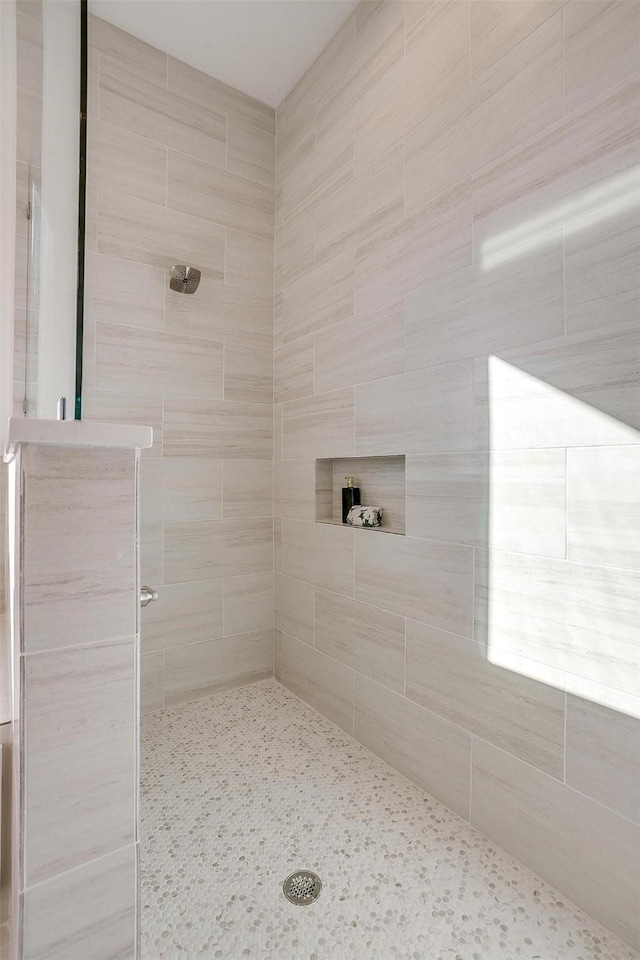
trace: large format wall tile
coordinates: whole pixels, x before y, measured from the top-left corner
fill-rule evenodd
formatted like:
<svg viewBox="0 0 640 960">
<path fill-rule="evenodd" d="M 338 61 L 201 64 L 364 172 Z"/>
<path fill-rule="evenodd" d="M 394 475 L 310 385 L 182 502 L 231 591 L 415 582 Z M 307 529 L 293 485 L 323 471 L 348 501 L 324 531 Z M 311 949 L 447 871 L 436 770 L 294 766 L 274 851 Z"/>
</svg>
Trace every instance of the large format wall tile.
<svg viewBox="0 0 640 960">
<path fill-rule="evenodd" d="M 150 654 L 142 654 L 140 658 L 140 714 L 143 715 L 164 709 L 164 657 L 162 652 L 155 652 Z"/>
<path fill-rule="evenodd" d="M 404 372 L 405 366 L 405 335 L 403 301 L 399 301 L 354 317 L 316 333 L 314 338 L 313 371 L 313 382 L 316 393 L 347 387 Z"/>
<path fill-rule="evenodd" d="M 135 71 L 144 79 L 148 81 L 152 80 L 163 86 L 167 82 L 167 55 L 162 51 L 140 40 L 100 18 L 92 16 L 90 21 L 89 38 L 90 46 L 105 54 L 109 61 L 114 61 L 112 69 L 120 66 L 127 70 Z"/>
<path fill-rule="evenodd" d="M 168 584 L 159 587 L 157 600 L 141 610 L 141 636 L 142 652 L 146 653 L 188 643 L 216 638 L 223 635 L 222 610 L 222 580 L 203 580 L 202 581 Z"/>
<path fill-rule="evenodd" d="M 166 400 L 164 406 L 164 454 L 169 457 L 210 457 L 234 459 L 269 459 L 272 454 L 272 410 L 270 404 L 259 404 L 236 401 Z"/>
<path fill-rule="evenodd" d="M 313 270 L 315 265 L 315 221 L 314 214 L 297 220 L 286 229 L 282 229 L 279 233 L 275 253 L 275 291 L 280 291 Z"/>
<path fill-rule="evenodd" d="M 241 684 L 253 682 L 273 676 L 273 629 L 269 629 L 177 647 L 165 651 L 165 706 L 171 706 L 209 696 L 215 693 Z"/>
<path fill-rule="evenodd" d="M 284 223 L 286 230 L 300 218 L 315 211 L 322 201 L 330 197 L 353 178 L 354 162 L 354 138 L 353 123 L 349 121 L 332 129 L 325 135 L 317 138 L 315 148 L 284 181 Z"/>
<path fill-rule="evenodd" d="M 273 361 L 274 373 L 274 403 L 280 403 L 312 395 L 314 391 L 314 344 L 312 334 L 298 338 L 275 349 Z"/>
<path fill-rule="evenodd" d="M 315 332 L 336 322 L 352 316 L 354 307 L 354 251 L 347 251 L 324 264 L 291 285 L 284 292 L 284 340 L 289 341 L 297 337 Z"/>
<path fill-rule="evenodd" d="M 270 571 L 272 562 L 272 518 L 252 518 L 227 520 L 174 523 L 165 523 L 165 578 L 169 583 L 237 576 Z"/>
<path fill-rule="evenodd" d="M 275 460 L 274 465 L 274 515 L 293 519 L 308 520 L 315 520 L 316 512 L 316 472 L 315 461 L 311 459 L 301 460 Z"/>
<path fill-rule="evenodd" d="M 549 18 L 562 9 L 564 0 L 540 0 L 534 4 L 524 0 L 510 0 L 508 5 L 499 0 L 484 0 L 471 3 L 471 70 L 472 78 L 477 77 L 516 47 Z"/>
<path fill-rule="evenodd" d="M 283 457 L 290 458 L 327 457 L 348 456 L 354 454 L 354 400 L 353 389 L 344 389 L 330 392 L 313 397 L 288 402 L 283 405 Z"/>
<path fill-rule="evenodd" d="M 443 719 L 367 678 L 355 675 L 354 736 L 366 746 L 461 816 L 467 818 L 469 814 L 471 735 Z"/>
<path fill-rule="evenodd" d="M 250 289 L 271 297 L 274 286 L 274 273 L 273 269 L 274 255 L 273 243 L 269 240 L 239 231 L 226 228 L 226 250 L 225 279 L 228 284 Z"/>
<path fill-rule="evenodd" d="M 545 879 L 562 890 L 585 910 L 632 945 L 640 946 L 637 905 L 640 894 L 640 875 L 636 827 L 632 823 L 518 759 L 476 738 L 473 745 L 473 792 L 471 810 L 471 822 Z"/>
<path fill-rule="evenodd" d="M 264 184 L 273 188 L 275 176 L 275 139 L 273 135 L 232 114 L 227 119 L 227 169 L 232 172 Z"/>
<path fill-rule="evenodd" d="M 342 595 L 354 597 L 354 532 L 352 528 L 329 524 L 283 519 L 282 572 L 289 577 L 294 577 Z"/>
<path fill-rule="evenodd" d="M 164 146 L 108 123 L 96 119 L 89 122 L 88 139 L 88 174 L 91 180 L 101 186 L 130 196 L 164 205 L 166 198 L 166 184 L 167 152 Z"/>
<path fill-rule="evenodd" d="M 126 393 L 96 390 L 91 388 L 84 388 L 82 399 L 82 415 L 83 419 L 101 422 L 117 423 L 151 427 L 153 431 L 153 446 L 141 451 L 141 459 L 162 457 L 162 396 L 143 397 Z"/>
<path fill-rule="evenodd" d="M 270 404 L 273 400 L 273 350 L 254 346 L 229 343 L 224 346 L 224 399 L 249 401 Z"/>
<path fill-rule="evenodd" d="M 223 580 L 224 627 L 224 636 L 231 636 L 258 630 L 271 630 L 273 626 L 274 604 L 273 573 L 269 572 L 229 578 Z"/>
<path fill-rule="evenodd" d="M 302 643 L 282 632 L 276 630 L 275 651 L 275 676 L 281 683 L 347 732 L 351 734 L 353 730 L 353 672 L 350 668 Z"/>
<path fill-rule="evenodd" d="M 314 606 L 315 589 L 311 584 L 279 574 L 275 574 L 274 586 L 275 592 L 274 612 L 275 618 L 275 628 L 303 642 L 314 645 Z"/>
<path fill-rule="evenodd" d="M 165 286 L 167 282 L 164 270 L 145 264 L 88 253 L 85 267 L 87 279 L 85 290 L 85 317 L 90 320 L 124 324 L 133 327 L 161 330 L 164 326 Z"/>
<path fill-rule="evenodd" d="M 177 335 L 187 335 L 269 349 L 273 346 L 273 304 L 271 298 L 253 291 L 202 279 L 196 295 L 186 296 L 167 290 L 166 295 L 166 332 Z"/>
<path fill-rule="evenodd" d="M 273 511 L 273 461 L 247 460 L 224 460 L 223 465 L 223 503 L 222 514 L 225 519 L 236 517 L 260 517 L 271 516 Z"/>
<path fill-rule="evenodd" d="M 148 459 L 140 465 L 140 517 L 142 523 L 169 521 L 204 520 L 219 519 L 222 515 L 222 464 L 220 460 L 208 459 L 195 460 L 174 458 L 159 460 Z"/>
</svg>

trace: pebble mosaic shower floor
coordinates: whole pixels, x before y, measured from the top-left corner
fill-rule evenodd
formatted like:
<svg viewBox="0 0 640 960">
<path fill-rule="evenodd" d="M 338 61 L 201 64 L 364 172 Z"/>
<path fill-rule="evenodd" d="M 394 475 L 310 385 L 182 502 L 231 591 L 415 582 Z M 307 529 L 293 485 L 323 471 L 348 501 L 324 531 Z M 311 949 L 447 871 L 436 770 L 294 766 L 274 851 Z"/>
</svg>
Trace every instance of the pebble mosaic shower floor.
<svg viewBox="0 0 640 960">
<path fill-rule="evenodd" d="M 141 767 L 142 960 L 243 960 L 247 958 L 290 960 L 502 960 L 637 960 L 637 955 L 472 828 L 273 681 L 265 681 L 142 718 Z M 283 880 L 297 868 L 313 870 L 323 883 L 320 899 L 309 907 L 289 904 L 282 893 Z"/>
</svg>

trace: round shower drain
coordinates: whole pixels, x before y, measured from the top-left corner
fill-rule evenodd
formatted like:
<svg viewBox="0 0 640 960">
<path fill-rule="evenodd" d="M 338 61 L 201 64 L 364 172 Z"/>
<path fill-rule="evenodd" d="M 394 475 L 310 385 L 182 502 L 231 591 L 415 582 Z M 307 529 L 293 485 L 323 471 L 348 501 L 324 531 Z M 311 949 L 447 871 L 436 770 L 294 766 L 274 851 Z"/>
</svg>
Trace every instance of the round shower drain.
<svg viewBox="0 0 640 960">
<path fill-rule="evenodd" d="M 298 905 L 307 905 L 316 901 L 320 895 L 322 887 L 319 877 L 310 871 L 301 870 L 293 873 L 283 882 L 283 891 L 286 898 L 292 903 Z"/>
</svg>

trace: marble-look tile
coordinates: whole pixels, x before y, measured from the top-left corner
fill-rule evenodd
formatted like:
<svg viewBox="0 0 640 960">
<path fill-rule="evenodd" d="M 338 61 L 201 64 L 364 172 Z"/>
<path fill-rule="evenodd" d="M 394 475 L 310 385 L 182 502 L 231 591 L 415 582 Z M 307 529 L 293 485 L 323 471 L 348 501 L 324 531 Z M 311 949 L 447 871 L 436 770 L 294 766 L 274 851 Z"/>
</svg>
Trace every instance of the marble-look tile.
<svg viewBox="0 0 640 960">
<path fill-rule="evenodd" d="M 165 523 L 165 577 L 170 583 L 238 576 L 270 571 L 273 563 L 272 542 L 272 518 L 250 518 L 244 519 L 172 523 Z"/>
<path fill-rule="evenodd" d="M 282 573 L 344 596 L 354 597 L 354 531 L 347 526 L 283 519 Z"/>
<path fill-rule="evenodd" d="M 404 309 L 402 300 L 382 307 L 361 313 L 343 322 L 329 327 L 314 334 L 314 383 L 316 393 L 348 387 L 405 372 Z"/>
<path fill-rule="evenodd" d="M 457 451 L 473 448 L 473 407 L 471 361 L 458 362 L 431 367 L 426 370 L 403 374 L 358 386 L 355 391 L 356 455 L 361 456 Z"/>
<path fill-rule="evenodd" d="M 224 277 L 225 230 L 222 226 L 183 212 L 132 198 L 107 190 L 100 190 L 98 202 L 98 251 L 112 256 L 139 261 L 169 270 L 175 261 L 175 251 L 179 250 L 186 263 L 197 265 L 205 278 L 222 281 Z"/>
<path fill-rule="evenodd" d="M 513 50 L 548 19 L 563 9 L 564 0 L 539 0 L 535 3 L 519 0 L 511 0 L 508 4 L 500 0 L 482 0 L 470 3 L 471 13 L 471 75 L 473 80 Z"/>
<path fill-rule="evenodd" d="M 404 214 L 404 146 L 399 144 L 370 166 L 332 197 L 324 201 L 318 208 L 315 215 L 315 256 L 317 266 L 353 247 L 402 218 Z"/>
<path fill-rule="evenodd" d="M 140 464 L 139 497 L 140 522 L 147 524 L 166 521 L 182 521 L 219 519 L 222 515 L 222 461 L 214 459 L 192 459 L 171 458 L 167 459 L 147 459 Z"/>
<path fill-rule="evenodd" d="M 565 5 L 564 13 L 564 103 L 566 112 L 573 110 L 640 68 L 640 5 L 636 2 L 613 2 L 576 0 Z"/>
<path fill-rule="evenodd" d="M 145 396 L 181 397 L 185 396 L 212 399 L 223 398 L 223 346 L 222 342 L 154 330 L 151 336 L 146 330 L 117 324 L 97 323 L 96 328 L 96 354 L 95 385 L 98 389 L 123 390 Z"/>
<path fill-rule="evenodd" d="M 100 187 L 105 188 L 140 199 L 165 205 L 166 197 L 166 182 L 167 150 L 161 143 L 139 136 L 112 123 L 94 119 L 89 122 L 87 150 L 88 177 Z"/>
<path fill-rule="evenodd" d="M 273 293 L 274 281 L 273 263 L 274 259 L 273 242 L 260 237 L 227 228 L 226 233 L 226 250 L 225 279 L 228 284 L 253 290 L 270 297 Z"/>
<path fill-rule="evenodd" d="M 640 406 L 636 384 L 640 345 L 640 330 L 625 325 L 545 341 L 526 347 L 502 351 L 499 356 L 474 360 L 474 376 L 476 447 L 502 449 L 637 443 L 640 424 Z"/>
<path fill-rule="evenodd" d="M 488 557 L 483 551 L 476 556 L 475 593 L 475 638 L 486 644 L 489 657 L 498 664 L 503 653 L 511 662 L 524 658 L 523 672 L 527 672 L 526 660 L 631 694 L 637 694 L 640 677 L 640 651 L 637 641 L 637 624 L 640 617 L 640 572 L 492 550 Z"/>
<path fill-rule="evenodd" d="M 352 389 L 345 389 L 326 393 L 312 397 L 287 402 L 283 406 L 283 456 L 288 459 L 319 457 L 351 456 L 354 452 L 354 393 Z"/>
<path fill-rule="evenodd" d="M 567 451 L 567 521 L 568 525 L 567 556 L 572 560 L 640 570 L 640 492 L 638 481 L 640 474 L 640 446 L 616 447 L 601 446 L 571 449 Z"/>
<path fill-rule="evenodd" d="M 104 20 L 91 15 L 89 27 L 89 44 L 113 63 L 113 70 L 117 67 L 128 71 L 137 72 L 142 80 L 157 82 L 159 87 L 167 83 L 167 54 Z"/>
<path fill-rule="evenodd" d="M 141 451 L 141 459 L 162 457 L 162 397 L 141 397 L 127 393 L 97 390 L 90 388 L 83 388 L 82 405 L 82 415 L 83 419 L 101 422 L 129 424 L 144 426 L 150 426 L 153 430 L 153 447 Z"/>
<path fill-rule="evenodd" d="M 370 679 L 355 675 L 354 736 L 368 748 L 459 815 L 465 818 L 469 816 L 471 738 L 470 734 Z"/>
<path fill-rule="evenodd" d="M 151 524 L 141 524 L 140 529 L 139 540 L 140 562 L 140 578 L 142 582 L 154 586 L 164 583 L 164 530 L 162 522 Z"/>
<path fill-rule="evenodd" d="M 617 322 L 633 322 L 640 314 L 640 212 L 636 205 L 600 222 L 595 222 L 574 233 L 569 233 L 565 238 L 565 269 L 566 333 L 577 333 L 590 329 L 605 329 L 614 317 Z"/>
<path fill-rule="evenodd" d="M 167 206 L 268 240 L 274 239 L 274 206 L 273 187 L 237 175 L 204 160 L 169 150 L 167 177 Z"/>
<path fill-rule="evenodd" d="M 43 64 L 43 39 L 41 18 L 32 17 L 17 8 L 16 13 L 16 83 L 18 87 L 37 95 L 42 96 Z"/>
<path fill-rule="evenodd" d="M 134 817 L 136 777 L 134 713 L 136 705 L 134 642 L 133 638 L 109 644 L 28 656 L 24 664 L 24 812 L 26 827 L 24 854 L 24 883 L 27 888 L 135 841 Z"/>
<path fill-rule="evenodd" d="M 281 185 L 283 180 L 312 154 L 315 148 L 316 139 L 315 103 L 312 98 L 311 109 L 297 123 L 295 119 L 287 126 L 278 128 L 276 140 L 276 185 Z"/>
<path fill-rule="evenodd" d="M 259 404 L 236 401 L 170 400 L 164 402 L 164 454 L 169 457 L 210 457 L 232 459 L 249 459 L 266 460 L 272 457 L 272 410 L 270 404 Z"/>
<path fill-rule="evenodd" d="M 437 278 L 411 291 L 405 298 L 406 361 L 407 370 L 416 370 L 433 364 L 497 351 L 564 335 L 563 266 L 562 232 L 549 244 L 527 257 L 509 261 L 487 272 L 478 261 L 460 270 Z"/>
<path fill-rule="evenodd" d="M 213 104 L 205 105 L 184 97 L 162 85 L 149 81 L 122 64 L 103 56 L 100 63 L 100 119 L 114 124 L 157 143 L 176 150 L 184 151 L 194 157 L 224 166 L 226 158 L 226 116 Z"/>
<path fill-rule="evenodd" d="M 227 115 L 227 169 L 243 177 L 263 183 L 273 188 L 275 176 L 275 137 L 230 111 Z"/>
<path fill-rule="evenodd" d="M 85 318 L 97 322 L 121 323 L 130 326 L 159 330 L 164 327 L 165 273 L 162 269 L 148 265 L 88 252 L 85 261 Z"/>
<path fill-rule="evenodd" d="M 376 607 L 322 590 L 315 590 L 315 644 L 316 648 L 366 676 L 401 694 L 404 692 L 405 628 L 404 618 L 381 610 Z"/>
<path fill-rule="evenodd" d="M 471 823 L 549 882 L 555 885 L 590 914 L 633 946 L 640 945 L 637 905 L 640 894 L 640 876 L 636 827 L 632 823 L 563 784 L 493 746 L 474 737 L 473 755 Z"/>
<path fill-rule="evenodd" d="M 216 692 L 270 677 L 273 673 L 273 628 L 178 647 L 165 651 L 165 706 L 171 706 L 210 696 Z"/>
<path fill-rule="evenodd" d="M 272 453 L 274 461 L 282 460 L 283 444 L 282 417 L 283 411 L 283 405 L 277 403 L 273 405 L 273 438 Z"/>
<path fill-rule="evenodd" d="M 101 448 L 86 448 L 44 447 L 32 445 L 23 457 L 24 493 L 22 596 L 24 605 L 23 620 L 23 642 L 27 653 L 131 636 L 135 633 L 135 558 L 136 522 L 134 505 L 135 483 L 135 457 L 133 452 Z"/>
<path fill-rule="evenodd" d="M 555 777 L 562 779 L 564 775 L 564 744 L 565 698 L 564 691 L 495 665 L 488 659 L 486 649 L 478 643 L 408 619 L 406 641 L 406 695 L 424 707 Z"/>
<path fill-rule="evenodd" d="M 277 516 L 303 520 L 314 520 L 316 505 L 316 485 L 315 462 L 312 458 L 299 460 L 280 460 L 274 462 L 274 514 Z"/>
<path fill-rule="evenodd" d="M 314 340 L 312 334 L 296 339 L 275 349 L 274 354 L 274 402 L 279 403 L 304 397 L 311 396 L 314 392 Z"/>
<path fill-rule="evenodd" d="M 282 631 L 294 638 L 313 646 L 314 642 L 314 602 L 315 588 L 309 583 L 276 573 L 274 580 L 274 622 L 276 630 Z"/>
<path fill-rule="evenodd" d="M 135 957 L 137 940 L 136 903 L 137 879 L 137 857 L 135 844 L 130 844 L 106 857 L 100 858 L 29 889 L 22 895 L 23 927 L 23 955 L 30 960 L 85 960 L 89 957 L 101 956 L 131 960 Z"/>
<path fill-rule="evenodd" d="M 276 348 L 284 345 L 284 293 L 280 292 L 274 296 L 274 345 Z"/>
<path fill-rule="evenodd" d="M 158 600 L 141 609 L 141 650 L 145 654 L 184 644 L 216 638 L 223 635 L 222 600 L 222 581 L 218 579 L 163 585 L 158 590 Z"/>
<path fill-rule="evenodd" d="M 313 214 L 294 222 L 280 233 L 276 233 L 275 254 L 275 291 L 280 291 L 289 285 L 312 271 L 315 266 L 315 219 Z"/>
<path fill-rule="evenodd" d="M 164 709 L 164 657 L 162 651 L 149 654 L 141 654 L 140 659 L 140 714 L 142 715 Z"/>
<path fill-rule="evenodd" d="M 568 694 L 567 699 L 566 740 L 566 784 L 635 822 L 640 822 L 640 722 L 638 718 L 579 697 Z"/>
<path fill-rule="evenodd" d="M 178 335 L 188 335 L 257 347 L 270 351 L 273 345 L 273 302 L 271 297 L 227 284 L 202 279 L 196 295 L 186 296 L 166 290 L 166 331 Z"/>
<path fill-rule="evenodd" d="M 223 463 L 223 509 L 222 516 L 226 519 L 237 517 L 263 517 L 272 515 L 273 507 L 273 464 L 271 460 L 241 460 L 225 459 Z"/>
<path fill-rule="evenodd" d="M 283 519 L 279 517 L 274 517 L 273 522 L 273 563 L 274 573 L 282 573 L 283 549 Z"/>
<path fill-rule="evenodd" d="M 471 183 L 465 181 L 440 196 L 394 225 L 383 230 L 357 248 L 355 262 L 355 306 L 357 311 L 372 309 L 384 302 L 396 300 L 421 284 L 440 275 L 456 271 L 471 263 Z"/>
<path fill-rule="evenodd" d="M 473 578 L 473 551 L 470 547 L 384 534 L 374 531 L 356 531 L 355 556 L 355 599 L 460 635 L 471 637 L 473 624 L 472 582 Z"/>
<path fill-rule="evenodd" d="M 407 533 L 411 536 L 499 549 L 564 558 L 566 534 L 565 511 L 565 452 L 561 449 L 546 450 L 474 452 L 406 458 L 407 499 Z"/>
<path fill-rule="evenodd" d="M 310 334 L 352 315 L 354 311 L 354 252 L 350 250 L 321 266 L 286 288 L 284 292 L 284 338 L 286 342 L 306 334 Z"/>
<path fill-rule="evenodd" d="M 16 127 L 16 161 L 42 167 L 42 98 L 38 95 L 22 89 L 17 89 L 18 109 Z"/>
<path fill-rule="evenodd" d="M 249 401 L 270 404 L 273 400 L 273 349 L 228 342 L 224 347 L 224 399 L 229 400 Z"/>
<path fill-rule="evenodd" d="M 274 596 L 273 575 L 271 571 L 264 573 L 223 579 L 224 627 L 224 635 L 229 636 L 259 630 L 269 630 L 273 629 L 274 611 Z"/>
<path fill-rule="evenodd" d="M 168 88 L 179 94 L 207 105 L 213 103 L 217 108 L 226 113 L 228 111 L 270 134 L 275 135 L 275 111 L 268 105 L 243 93 L 236 89 L 198 70 L 179 60 L 168 57 Z"/>
<path fill-rule="evenodd" d="M 328 479 L 330 508 L 330 515 L 335 520 L 341 520 L 342 500 L 341 492 L 346 478 L 356 470 L 356 484 L 360 489 L 363 504 L 379 505 L 383 507 L 382 527 L 401 533 L 405 533 L 405 508 L 406 494 L 405 471 L 405 457 L 376 457 L 328 461 L 330 475 Z M 320 482 L 317 481 L 318 495 L 320 495 Z M 317 463 L 318 468 L 322 462 Z"/>
<path fill-rule="evenodd" d="M 276 630 L 275 635 L 275 677 L 286 687 L 348 733 L 353 732 L 353 670 L 315 650 L 307 644 Z"/>
<path fill-rule="evenodd" d="M 299 219 L 313 213 L 323 201 L 329 198 L 354 178 L 354 128 L 351 120 L 339 123 L 322 136 L 316 135 L 315 149 L 294 168 L 285 179 L 283 185 L 284 207 L 284 226 L 286 231 Z"/>
</svg>

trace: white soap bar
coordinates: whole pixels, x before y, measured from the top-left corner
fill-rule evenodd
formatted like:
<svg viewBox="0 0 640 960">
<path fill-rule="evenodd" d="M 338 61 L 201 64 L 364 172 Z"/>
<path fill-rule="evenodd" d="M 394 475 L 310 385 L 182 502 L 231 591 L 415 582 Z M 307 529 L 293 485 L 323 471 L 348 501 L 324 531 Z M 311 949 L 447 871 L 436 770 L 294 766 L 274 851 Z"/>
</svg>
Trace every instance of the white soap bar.
<svg viewBox="0 0 640 960">
<path fill-rule="evenodd" d="M 359 505 L 351 508 L 347 516 L 347 523 L 355 526 L 368 527 L 380 527 L 383 511 L 381 507 L 365 506 Z"/>
</svg>

